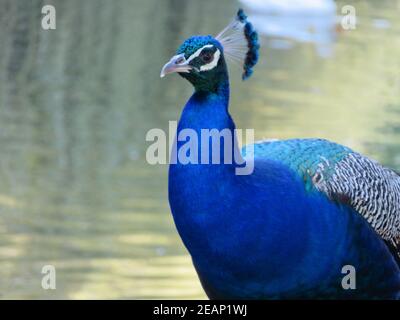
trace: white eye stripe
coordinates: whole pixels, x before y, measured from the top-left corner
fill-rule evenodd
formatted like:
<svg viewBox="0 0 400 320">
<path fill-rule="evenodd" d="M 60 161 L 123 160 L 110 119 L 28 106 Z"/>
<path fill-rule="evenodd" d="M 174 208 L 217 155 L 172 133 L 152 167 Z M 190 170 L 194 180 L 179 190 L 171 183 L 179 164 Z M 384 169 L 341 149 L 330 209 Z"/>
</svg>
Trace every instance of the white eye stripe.
<svg viewBox="0 0 400 320">
<path fill-rule="evenodd" d="M 207 45 L 206 45 L 199 49 L 189 57 L 186 61 L 188 63 L 200 55 L 203 49 L 207 48 L 211 48 L 214 46 L 210 44 L 209 44 Z"/>
<path fill-rule="evenodd" d="M 217 66 L 220 56 L 220 51 L 217 49 L 214 54 L 214 58 L 213 59 L 210 63 L 203 65 L 200 67 L 200 71 L 205 71 L 210 70 Z"/>
</svg>

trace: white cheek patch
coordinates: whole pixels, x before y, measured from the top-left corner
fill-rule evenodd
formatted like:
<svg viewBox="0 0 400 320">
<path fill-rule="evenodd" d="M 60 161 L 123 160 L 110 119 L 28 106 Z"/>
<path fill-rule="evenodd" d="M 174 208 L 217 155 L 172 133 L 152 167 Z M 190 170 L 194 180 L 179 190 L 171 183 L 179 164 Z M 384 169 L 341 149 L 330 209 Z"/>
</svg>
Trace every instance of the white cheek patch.
<svg viewBox="0 0 400 320">
<path fill-rule="evenodd" d="M 203 49 L 207 48 L 211 48 L 214 46 L 210 44 L 208 45 L 206 45 L 199 49 L 194 53 L 187 59 L 187 63 L 188 63 L 200 55 Z"/>
<path fill-rule="evenodd" d="M 220 56 L 220 51 L 217 49 L 214 54 L 213 60 L 209 63 L 201 66 L 200 69 L 200 71 L 207 71 L 212 69 L 216 67 L 218 63 Z"/>
</svg>

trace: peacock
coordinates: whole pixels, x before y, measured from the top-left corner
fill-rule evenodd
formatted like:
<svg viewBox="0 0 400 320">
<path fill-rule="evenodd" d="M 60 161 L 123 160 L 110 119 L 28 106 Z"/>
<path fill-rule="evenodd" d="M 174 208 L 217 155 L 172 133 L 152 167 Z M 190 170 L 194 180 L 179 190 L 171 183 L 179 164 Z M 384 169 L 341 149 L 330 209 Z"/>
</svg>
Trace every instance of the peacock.
<svg viewBox="0 0 400 320">
<path fill-rule="evenodd" d="M 296 139 L 255 142 L 250 149 L 246 147 L 240 149 L 235 134 L 235 124 L 229 112 L 229 78 L 226 60 L 231 59 L 243 64 L 243 80 L 249 78 L 259 57 L 259 43 L 257 33 L 241 8 L 232 22 L 216 36 L 193 36 L 184 41 L 170 61 L 162 68 L 161 77 L 176 72 L 194 86 L 194 92 L 183 109 L 177 128 L 177 138 L 189 128 L 200 135 L 203 129 L 230 131 L 232 141 L 221 139 L 220 144 L 208 151 L 209 162 L 200 161 L 203 141 L 199 141 L 194 157 L 196 161 L 185 162 L 178 160 L 170 163 L 168 182 L 169 203 L 177 230 L 190 255 L 203 288 L 210 299 L 400 299 L 400 174 L 342 145 L 322 139 Z M 253 173 L 238 175 L 236 169 L 244 163 L 240 161 L 213 163 L 211 152 L 216 148 L 222 150 L 227 143 L 234 145 L 233 152 L 239 154 L 244 162 L 254 158 Z M 354 285 L 347 287 L 343 285 L 347 268 L 352 268 Z M 176 138 L 173 146 L 178 151 L 185 146 L 185 139 Z M 227 157 L 222 151 L 221 157 Z"/>
</svg>

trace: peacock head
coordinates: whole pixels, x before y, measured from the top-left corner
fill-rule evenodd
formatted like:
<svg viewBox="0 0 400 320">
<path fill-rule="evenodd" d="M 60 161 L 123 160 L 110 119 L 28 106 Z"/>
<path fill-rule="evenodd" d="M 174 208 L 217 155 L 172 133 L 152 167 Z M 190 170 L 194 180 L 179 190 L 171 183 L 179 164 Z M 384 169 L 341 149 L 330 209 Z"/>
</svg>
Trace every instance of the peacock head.
<svg viewBox="0 0 400 320">
<path fill-rule="evenodd" d="M 241 8 L 237 14 L 234 20 L 215 37 L 210 35 L 206 36 L 193 36 L 184 41 L 174 56 L 164 66 L 161 71 L 161 77 L 171 73 L 177 73 L 192 83 L 196 90 L 212 91 L 217 89 L 219 84 L 223 81 L 227 81 L 228 73 L 225 58 L 243 65 L 243 70 L 242 79 L 244 80 L 250 77 L 252 73 L 252 69 L 257 62 L 259 45 L 257 33 L 248 19 Z"/>
</svg>

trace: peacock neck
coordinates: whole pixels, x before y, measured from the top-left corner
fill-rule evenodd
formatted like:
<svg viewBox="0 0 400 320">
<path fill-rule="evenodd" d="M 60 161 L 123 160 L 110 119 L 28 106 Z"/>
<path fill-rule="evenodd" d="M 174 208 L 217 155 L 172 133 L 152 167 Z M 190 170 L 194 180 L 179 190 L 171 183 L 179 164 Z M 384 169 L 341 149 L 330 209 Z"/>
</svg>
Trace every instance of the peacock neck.
<svg viewBox="0 0 400 320">
<path fill-rule="evenodd" d="M 194 130 L 199 133 L 201 133 L 201 129 L 223 129 L 234 130 L 235 126 L 228 112 L 230 91 L 229 88 L 229 83 L 227 79 L 220 83 L 213 90 L 198 88 L 195 87 L 195 91 L 184 107 L 179 123 L 178 132 L 186 127 Z"/>
<path fill-rule="evenodd" d="M 197 158 L 196 164 L 215 164 L 215 151 L 219 156 L 219 161 L 221 165 L 215 166 L 208 166 L 213 170 L 221 170 L 225 171 L 234 168 L 234 156 L 240 154 L 236 141 L 235 134 L 235 125 L 228 111 L 229 103 L 229 83 L 227 79 L 221 82 L 215 90 L 201 90 L 196 89 L 194 93 L 187 103 L 182 113 L 177 130 L 177 149 L 179 155 L 179 149 L 187 142 L 180 139 L 187 134 L 184 132 L 188 129 L 196 133 L 198 142 L 196 155 L 192 159 Z M 232 164 L 229 163 L 228 156 L 232 158 Z M 207 133 L 213 136 L 207 140 Z M 215 145 L 217 139 L 219 143 Z M 210 146 L 208 148 L 205 143 Z M 205 156 L 204 152 L 208 153 Z"/>
<path fill-rule="evenodd" d="M 211 102 L 213 106 L 218 107 L 217 111 L 224 111 L 228 114 L 229 101 L 230 95 L 230 90 L 228 76 L 224 76 L 216 85 L 210 87 L 200 86 L 195 86 L 195 90 L 193 95 L 189 100 L 184 110 L 188 107 L 198 105 L 202 105 L 203 107 L 202 109 L 198 109 L 198 111 L 204 110 L 204 103 Z M 217 104 L 214 103 L 217 102 Z"/>
<path fill-rule="evenodd" d="M 238 152 L 238 148 L 235 144 L 234 131 L 235 125 L 228 111 L 229 99 L 229 82 L 223 82 L 216 91 L 210 91 L 196 90 L 186 104 L 178 124 L 177 136 L 175 140 L 173 153 L 177 154 L 176 162 L 171 162 L 169 169 L 169 200 L 176 225 L 186 245 L 195 242 L 197 246 L 202 248 L 206 244 L 201 240 L 200 233 L 184 227 L 186 225 L 199 226 L 199 230 L 206 226 L 199 221 L 208 216 L 207 224 L 219 219 L 220 215 L 229 213 L 229 210 L 218 210 L 217 202 L 221 199 L 226 199 L 235 194 L 235 164 L 224 163 L 224 144 L 221 138 L 220 151 L 220 164 L 213 164 L 212 154 L 215 150 L 214 144 L 208 146 L 208 153 L 207 157 L 208 163 L 204 163 L 204 155 L 205 149 L 203 135 L 205 130 L 214 130 L 220 132 L 224 130 L 231 134 L 231 140 L 233 148 L 232 152 Z M 187 142 L 184 137 L 188 131 L 194 132 L 198 139 L 198 148 L 195 152 L 196 163 L 184 163 L 179 155 Z"/>
</svg>

